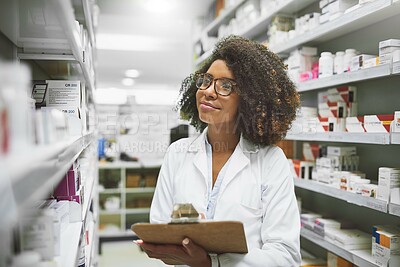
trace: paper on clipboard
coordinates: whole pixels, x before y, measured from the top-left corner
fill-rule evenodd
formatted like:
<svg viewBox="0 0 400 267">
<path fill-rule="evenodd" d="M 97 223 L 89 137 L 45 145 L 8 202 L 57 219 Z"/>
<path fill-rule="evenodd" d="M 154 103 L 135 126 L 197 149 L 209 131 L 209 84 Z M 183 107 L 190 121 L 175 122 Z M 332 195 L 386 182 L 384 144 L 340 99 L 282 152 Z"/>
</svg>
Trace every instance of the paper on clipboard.
<svg viewBox="0 0 400 267">
<path fill-rule="evenodd" d="M 215 222 L 181 223 L 182 224 L 161 224 L 137 223 L 132 225 L 131 230 L 141 239 L 145 242 L 160 244 L 174 244 L 181 245 L 183 239 L 187 237 L 197 244 L 205 249 L 209 253 L 214 253 L 218 254 L 225 253 L 247 253 L 248 251 L 243 225 L 240 221 L 217 221 Z"/>
</svg>

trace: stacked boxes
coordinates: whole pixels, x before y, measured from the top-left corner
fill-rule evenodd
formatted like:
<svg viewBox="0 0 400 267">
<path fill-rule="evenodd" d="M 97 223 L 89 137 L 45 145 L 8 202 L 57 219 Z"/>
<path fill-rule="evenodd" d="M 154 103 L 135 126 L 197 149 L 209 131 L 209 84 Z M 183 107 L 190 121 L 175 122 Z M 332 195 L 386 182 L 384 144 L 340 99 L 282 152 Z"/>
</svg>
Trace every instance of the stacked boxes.
<svg viewBox="0 0 400 267">
<path fill-rule="evenodd" d="M 399 194 L 395 193 L 400 190 L 400 169 L 391 168 L 385 167 L 380 167 L 379 170 L 378 183 L 378 187 L 377 198 L 384 201 L 389 202 L 397 203 L 400 204 L 397 196 Z M 391 198 L 392 194 L 394 198 L 394 202 L 390 200 L 392 199 Z"/>
<path fill-rule="evenodd" d="M 398 39 L 390 39 L 379 42 L 379 56 L 380 64 L 390 64 L 394 61 L 393 58 L 395 52 L 400 50 L 400 40 Z"/>
<path fill-rule="evenodd" d="M 319 120 L 322 127 L 325 131 L 340 132 L 346 132 L 346 117 L 357 116 L 357 88 L 353 86 L 343 86 L 341 87 L 328 89 L 327 91 L 318 94 L 318 110 Z M 321 126 L 316 128 L 321 129 Z"/>
<path fill-rule="evenodd" d="M 375 263 L 379 266 L 391 267 L 395 267 L 400 266 L 400 228 L 395 226 L 373 226 L 372 231 L 372 256 Z"/>
</svg>

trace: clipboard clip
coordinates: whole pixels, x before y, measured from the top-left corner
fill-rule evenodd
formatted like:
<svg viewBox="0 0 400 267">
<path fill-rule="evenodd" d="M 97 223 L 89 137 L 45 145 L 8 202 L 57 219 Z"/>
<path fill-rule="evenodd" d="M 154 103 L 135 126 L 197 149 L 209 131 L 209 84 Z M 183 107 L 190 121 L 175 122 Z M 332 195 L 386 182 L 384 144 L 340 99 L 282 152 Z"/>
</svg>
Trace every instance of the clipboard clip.
<svg viewBox="0 0 400 267">
<path fill-rule="evenodd" d="M 200 217 L 199 214 L 191 203 L 187 203 L 183 204 L 181 203 L 177 203 L 179 204 L 174 204 L 173 210 L 171 216 L 171 224 L 188 223 L 195 223 L 199 222 Z"/>
</svg>

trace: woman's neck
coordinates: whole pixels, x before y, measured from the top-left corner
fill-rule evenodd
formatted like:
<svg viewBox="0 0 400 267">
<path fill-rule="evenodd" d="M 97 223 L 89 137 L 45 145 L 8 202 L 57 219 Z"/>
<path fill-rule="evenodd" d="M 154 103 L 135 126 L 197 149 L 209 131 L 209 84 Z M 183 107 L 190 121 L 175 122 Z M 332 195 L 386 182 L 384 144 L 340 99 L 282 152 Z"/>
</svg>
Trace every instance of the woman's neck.
<svg viewBox="0 0 400 267">
<path fill-rule="evenodd" d="M 240 139 L 240 136 L 233 128 L 231 129 L 227 127 L 211 125 L 209 125 L 207 135 L 208 141 L 211 145 L 213 149 L 213 152 L 222 152 L 233 151 L 236 147 Z"/>
</svg>

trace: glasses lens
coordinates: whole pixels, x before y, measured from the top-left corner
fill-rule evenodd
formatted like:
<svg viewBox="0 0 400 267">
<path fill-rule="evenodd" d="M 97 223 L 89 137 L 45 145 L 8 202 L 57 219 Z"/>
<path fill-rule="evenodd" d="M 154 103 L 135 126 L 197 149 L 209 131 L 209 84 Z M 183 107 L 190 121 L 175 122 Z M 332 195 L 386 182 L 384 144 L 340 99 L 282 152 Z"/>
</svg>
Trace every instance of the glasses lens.
<svg viewBox="0 0 400 267">
<path fill-rule="evenodd" d="M 222 79 L 218 79 L 216 82 L 216 89 L 217 93 L 223 96 L 225 96 L 229 95 L 232 91 L 233 89 L 233 85 L 230 81 Z"/>
<path fill-rule="evenodd" d="M 212 78 L 209 77 L 205 74 L 200 74 L 197 79 L 196 82 L 196 87 L 199 89 L 207 89 L 212 81 Z"/>
</svg>

